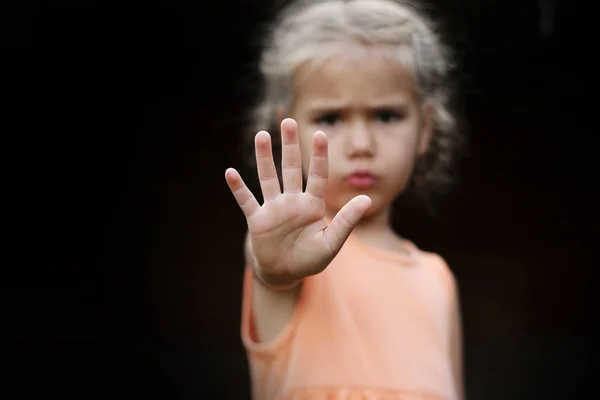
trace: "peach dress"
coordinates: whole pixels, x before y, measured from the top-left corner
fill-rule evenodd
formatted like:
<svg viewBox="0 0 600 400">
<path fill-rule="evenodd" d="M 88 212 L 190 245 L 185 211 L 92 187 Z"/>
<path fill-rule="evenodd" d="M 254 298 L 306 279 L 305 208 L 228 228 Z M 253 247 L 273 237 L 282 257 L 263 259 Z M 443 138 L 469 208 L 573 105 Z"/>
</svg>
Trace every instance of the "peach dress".
<svg viewBox="0 0 600 400">
<path fill-rule="evenodd" d="M 406 241 L 410 254 L 404 255 L 370 247 L 351 236 L 336 257 L 324 272 L 305 279 L 293 318 L 274 340 L 266 343 L 257 343 L 252 315 L 252 271 L 247 267 L 244 282 L 241 329 L 242 340 L 247 352 L 254 400 L 286 400 L 290 399 L 330 400 L 353 399 L 452 400 L 460 398 L 453 371 L 452 346 L 460 341 L 460 330 L 453 317 L 458 311 L 458 296 L 454 278 L 446 263 L 440 256 L 420 250 L 410 242 Z"/>
</svg>

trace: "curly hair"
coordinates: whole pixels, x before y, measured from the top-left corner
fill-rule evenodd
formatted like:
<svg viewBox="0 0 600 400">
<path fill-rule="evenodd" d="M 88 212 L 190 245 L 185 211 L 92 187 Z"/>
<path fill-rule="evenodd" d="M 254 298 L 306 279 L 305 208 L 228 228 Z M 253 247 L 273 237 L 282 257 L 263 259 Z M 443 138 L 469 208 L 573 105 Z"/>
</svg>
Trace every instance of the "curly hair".
<svg viewBox="0 0 600 400">
<path fill-rule="evenodd" d="M 358 43 L 391 49 L 391 56 L 414 74 L 421 100 L 430 102 L 434 108 L 433 132 L 428 152 L 417 160 L 407 191 L 411 191 L 426 198 L 446 187 L 452 182 L 452 169 L 457 151 L 462 143 L 462 137 L 458 129 L 456 116 L 450 106 L 453 93 L 453 86 L 450 72 L 453 67 L 450 49 L 442 41 L 432 21 L 427 17 L 425 12 L 407 1 L 387 0 L 298 0 L 285 7 L 268 30 L 263 45 L 259 69 L 263 84 L 263 90 L 259 100 L 251 112 L 245 146 L 252 146 L 255 133 L 264 129 L 272 134 L 274 157 L 280 157 L 279 126 L 277 110 L 291 103 L 293 96 L 293 77 L 295 69 L 303 62 L 332 55 L 342 42 L 353 40 Z M 255 157 L 247 157 L 250 167 L 255 166 Z"/>
</svg>

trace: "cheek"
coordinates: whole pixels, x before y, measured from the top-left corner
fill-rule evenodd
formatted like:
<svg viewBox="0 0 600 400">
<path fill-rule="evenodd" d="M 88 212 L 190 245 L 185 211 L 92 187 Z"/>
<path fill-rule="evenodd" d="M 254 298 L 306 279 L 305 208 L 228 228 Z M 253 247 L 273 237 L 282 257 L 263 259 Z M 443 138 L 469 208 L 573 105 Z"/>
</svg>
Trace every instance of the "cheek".
<svg viewBox="0 0 600 400">
<path fill-rule="evenodd" d="M 391 181 L 403 182 L 411 175 L 416 159 L 416 153 L 414 148 L 414 144 L 403 142 L 404 143 L 389 144 L 389 146 L 385 147 L 385 155 L 382 154 L 382 161 L 385 160 L 380 167 L 385 171 Z"/>
<path fill-rule="evenodd" d="M 401 132 L 394 135 L 382 135 L 383 137 L 378 144 L 378 152 L 380 152 L 389 163 L 401 163 L 401 164 L 413 159 L 416 153 L 417 147 L 417 136 L 411 132 Z"/>
</svg>

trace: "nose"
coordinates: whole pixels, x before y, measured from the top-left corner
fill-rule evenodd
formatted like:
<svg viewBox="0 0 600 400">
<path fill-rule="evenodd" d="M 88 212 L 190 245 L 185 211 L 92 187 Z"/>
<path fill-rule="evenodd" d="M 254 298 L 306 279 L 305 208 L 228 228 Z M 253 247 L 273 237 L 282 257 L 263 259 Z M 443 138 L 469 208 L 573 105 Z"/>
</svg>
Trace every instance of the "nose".
<svg viewBox="0 0 600 400">
<path fill-rule="evenodd" d="M 373 156 L 375 149 L 375 140 L 366 123 L 362 121 L 357 121 L 351 124 L 350 129 L 347 135 L 347 153 L 350 158 L 365 157 L 369 157 Z"/>
</svg>

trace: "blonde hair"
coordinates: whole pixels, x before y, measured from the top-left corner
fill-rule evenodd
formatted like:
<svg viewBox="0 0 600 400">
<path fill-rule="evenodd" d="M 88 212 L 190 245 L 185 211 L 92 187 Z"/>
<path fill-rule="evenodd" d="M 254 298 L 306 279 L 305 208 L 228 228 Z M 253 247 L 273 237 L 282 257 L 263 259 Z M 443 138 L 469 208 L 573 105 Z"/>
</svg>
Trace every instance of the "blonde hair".
<svg viewBox="0 0 600 400">
<path fill-rule="evenodd" d="M 278 110 L 290 104 L 293 96 L 293 78 L 296 68 L 305 61 L 330 57 L 349 41 L 385 48 L 393 58 L 414 74 L 422 101 L 429 101 L 434 107 L 434 127 L 429 152 L 417 161 L 410 186 L 421 194 L 439 189 L 451 180 L 450 169 L 460 137 L 457 131 L 456 119 L 449 107 L 451 91 L 449 72 L 451 67 L 449 50 L 443 44 L 431 21 L 412 4 L 405 1 L 387 0 L 300 0 L 292 3 L 281 12 L 266 36 L 259 67 L 264 83 L 262 97 L 252 112 L 248 144 L 253 143 L 254 134 L 260 130 L 268 130 L 272 135 L 274 152 L 278 158 L 279 142 Z M 250 164 L 256 160 L 251 156 Z"/>
</svg>

